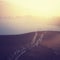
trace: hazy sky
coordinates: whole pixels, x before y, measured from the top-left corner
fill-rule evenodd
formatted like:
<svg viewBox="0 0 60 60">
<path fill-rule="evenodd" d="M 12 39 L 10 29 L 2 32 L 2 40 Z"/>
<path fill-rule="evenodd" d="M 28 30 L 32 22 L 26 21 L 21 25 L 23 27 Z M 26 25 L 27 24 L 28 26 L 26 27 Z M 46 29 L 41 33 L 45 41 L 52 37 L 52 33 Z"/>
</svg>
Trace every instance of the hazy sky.
<svg viewBox="0 0 60 60">
<path fill-rule="evenodd" d="M 3 34 L 19 34 L 27 32 L 29 32 L 37 30 L 46 30 L 44 29 L 53 30 L 58 30 L 56 29 L 60 30 L 59 28 L 60 26 L 60 0 L 0 0 L 0 35 Z"/>
</svg>

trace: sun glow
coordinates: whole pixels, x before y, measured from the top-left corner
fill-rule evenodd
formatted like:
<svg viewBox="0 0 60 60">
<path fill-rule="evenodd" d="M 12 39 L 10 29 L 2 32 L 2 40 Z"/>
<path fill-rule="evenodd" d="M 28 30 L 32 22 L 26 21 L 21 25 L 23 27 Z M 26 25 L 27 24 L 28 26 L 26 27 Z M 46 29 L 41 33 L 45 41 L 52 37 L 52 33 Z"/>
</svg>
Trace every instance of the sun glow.
<svg viewBox="0 0 60 60">
<path fill-rule="evenodd" d="M 20 25 L 24 27 L 26 26 L 28 28 L 29 27 L 29 28 L 31 27 L 32 29 L 33 27 L 39 27 L 41 25 L 44 27 L 45 24 L 47 26 L 47 24 L 50 24 L 51 25 L 51 24 L 55 24 L 56 25 L 56 24 L 58 25 L 58 24 L 60 24 L 60 23 L 57 22 L 57 24 L 56 21 L 57 21 L 57 19 L 56 20 L 55 19 L 51 19 L 54 18 L 54 17 L 59 16 L 60 17 L 60 1 L 59 0 L 56 1 L 56 0 L 2 0 L 3 1 L 3 3 L 1 3 L 1 6 L 3 6 L 1 7 L 2 10 L 1 10 L 2 12 L 1 12 L 1 16 L 12 16 L 12 17 L 16 17 L 16 16 L 20 18 L 18 21 L 18 18 L 17 19 L 14 19 L 14 21 L 13 22 L 16 23 L 16 25 L 18 26 L 18 25 L 20 26 Z M 17 23 L 21 22 L 20 24 Z M 23 24 L 25 25 L 23 26 Z M 34 26 L 32 27 L 32 25 Z M 59 21 L 60 22 L 60 20 Z M 12 20 L 11 21 L 12 21 Z M 34 24 L 34 25 L 33 24 Z"/>
<path fill-rule="evenodd" d="M 0 31 L 2 31 L 6 32 L 7 33 L 14 33 L 12 32 L 17 33 L 23 33 L 30 32 L 38 30 L 47 30 L 45 29 L 49 30 L 52 29 L 50 30 L 55 30 L 56 31 L 58 29 L 59 31 L 60 29 L 59 30 L 58 28 L 60 27 L 60 4 L 60 0 L 0 0 Z M 59 27 L 56 27 L 58 26 L 59 26 Z M 5 33 L 1 32 L 3 33 L 3 34 Z"/>
<path fill-rule="evenodd" d="M 11 4 L 15 5 L 17 10 L 18 8 L 19 10 L 22 9 L 22 14 L 20 15 L 27 15 L 38 16 L 47 18 L 51 17 L 50 18 L 54 16 L 59 16 L 60 14 L 60 0 L 5 0 Z M 17 15 L 19 15 L 18 13 Z"/>
</svg>

